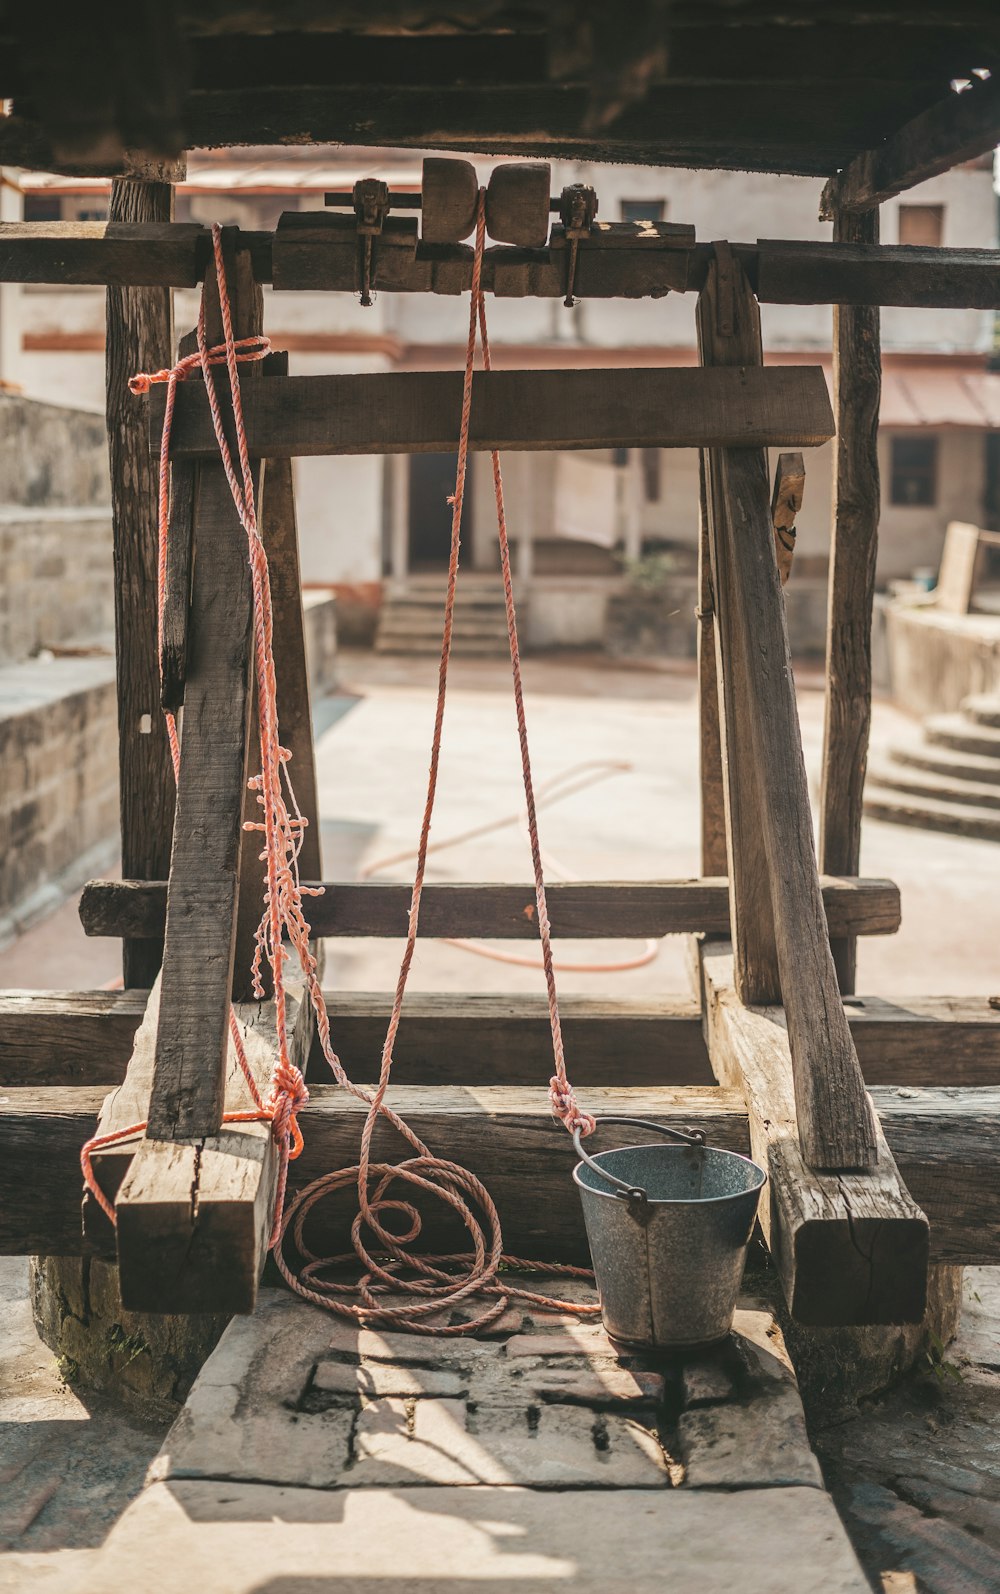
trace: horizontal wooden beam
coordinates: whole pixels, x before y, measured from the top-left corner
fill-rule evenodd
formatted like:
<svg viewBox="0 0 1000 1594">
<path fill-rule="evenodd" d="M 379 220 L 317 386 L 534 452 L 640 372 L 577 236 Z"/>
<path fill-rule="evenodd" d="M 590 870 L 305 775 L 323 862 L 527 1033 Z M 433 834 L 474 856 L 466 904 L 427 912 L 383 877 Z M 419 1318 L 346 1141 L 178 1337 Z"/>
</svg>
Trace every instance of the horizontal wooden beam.
<svg viewBox="0 0 1000 1594">
<path fill-rule="evenodd" d="M 499 1207 L 507 1249 L 521 1255 L 583 1261 L 587 1251 L 578 1197 L 570 1177 L 575 1158 L 569 1138 L 552 1119 L 547 1088 L 401 1086 L 390 1088 L 388 1101 L 430 1146 L 468 1167 L 484 1179 Z M 996 1176 L 996 1147 L 1000 1130 L 1000 1090 L 875 1090 L 872 1097 L 903 1176 L 930 1216 L 932 1260 L 963 1264 L 994 1264 L 1000 1261 L 1000 1184 Z M 35 1088 L 8 1091 L 0 1113 L 0 1254 L 80 1253 L 79 1147 L 93 1129 L 102 1093 L 93 1087 Z M 740 1094 L 729 1089 L 592 1088 L 585 1093 L 584 1104 L 599 1114 L 621 1113 L 704 1130 L 711 1144 L 746 1153 L 749 1143 L 746 1114 Z M 326 1171 L 354 1163 L 365 1109 L 336 1087 L 315 1086 L 301 1119 L 306 1149 L 290 1170 L 293 1191 Z M 318 1248 L 344 1249 L 352 1209 L 346 1199 L 321 1214 L 312 1231 Z M 435 1202 L 428 1205 L 423 1238 L 429 1247 L 464 1248 L 462 1239 Z M 398 1156 L 401 1148 L 395 1132 L 380 1127 L 373 1142 L 376 1159 Z M 832 1277 L 828 1294 L 836 1294 L 839 1279 Z M 834 1300 L 834 1321 L 843 1312 Z M 609 1130 L 600 1144 L 613 1144 Z"/>
<path fill-rule="evenodd" d="M 732 247 L 762 302 L 873 304 L 886 306 L 1000 308 L 1000 278 L 995 250 L 840 244 L 818 241 L 761 240 Z M 87 285 L 194 286 L 202 279 L 210 253 L 210 232 L 195 224 L 132 225 L 100 222 L 0 223 L 0 281 Z M 582 298 L 662 296 L 668 293 L 702 290 L 712 246 L 692 243 L 683 230 L 665 225 L 652 230 L 631 224 L 602 224 L 579 247 L 576 288 Z M 354 235 L 346 235 L 338 217 L 324 212 L 291 212 L 275 232 L 243 232 L 240 239 L 251 251 L 256 279 L 284 290 L 356 291 L 357 250 Z M 379 292 L 434 292 L 453 295 L 469 291 L 472 251 L 466 246 L 421 247 L 412 220 L 380 241 L 376 275 Z M 496 297 L 564 297 L 566 281 L 565 240 L 556 228 L 549 248 L 537 250 L 491 247 L 484 256 L 484 284 Z"/>
<path fill-rule="evenodd" d="M 726 942 L 703 942 L 696 948 L 710 1061 L 721 1086 L 739 1091 L 746 1104 L 753 1157 L 769 1174 L 769 1184 L 759 1217 L 793 1318 L 810 1325 L 847 1326 L 920 1322 L 925 1310 L 929 1243 L 927 1219 L 908 1191 L 887 1139 L 887 1126 L 875 1120 L 875 1162 L 858 1172 L 820 1172 L 807 1165 L 800 1147 L 789 1037 L 782 1008 L 744 1007 L 735 988 L 732 949 Z M 1000 1107 L 999 1091 L 991 1094 L 990 1108 Z"/>
<path fill-rule="evenodd" d="M 405 1084 L 533 1084 L 542 1077 L 552 1056 L 547 1004 L 543 995 L 410 993 L 395 1049 L 396 1079 Z M 10 991 L 0 992 L 0 1087 L 99 1085 L 106 1088 L 122 1083 L 147 1000 L 147 991 Z M 845 999 L 846 1014 L 867 1084 L 931 1087 L 1000 1085 L 1000 1014 L 985 997 L 858 996 Z M 713 1083 L 698 1005 L 686 996 L 594 997 L 564 995 L 559 1005 L 574 1078 L 580 1085 L 707 1085 Z M 373 1079 L 391 1007 L 391 992 L 326 991 L 334 1043 L 353 1078 Z M 308 1078 L 323 1084 L 330 1078 L 317 1046 L 313 1049 Z"/>
<path fill-rule="evenodd" d="M 987 153 L 1000 144 L 1000 80 L 995 76 L 984 82 L 974 77 L 966 91 L 951 94 L 908 121 L 882 143 L 861 154 L 826 184 L 821 197 L 820 217 L 831 220 L 837 210 L 851 212 L 871 210 L 884 201 L 966 161 Z"/>
<path fill-rule="evenodd" d="M 479 372 L 473 379 L 470 444 L 474 450 L 551 450 L 643 446 L 682 448 L 704 445 L 810 447 L 826 442 L 835 432 L 826 380 L 820 367 L 789 366 L 752 370 L 665 368 Z M 456 446 L 462 399 L 462 375 L 459 371 L 344 374 L 279 378 L 244 386 L 243 405 L 250 454 L 270 459 L 301 456 L 448 452 Z M 218 449 L 206 392 L 201 382 L 178 387 L 171 431 L 171 455 L 212 457 Z M 150 398 L 151 447 L 159 453 L 166 389 L 154 389 Z"/>
<path fill-rule="evenodd" d="M 724 878 L 674 881 L 554 882 L 546 889 L 554 935 L 566 939 L 654 938 L 687 932 L 728 933 L 729 924 L 728 884 Z M 527 884 L 488 883 L 430 884 L 423 891 L 419 932 L 422 937 L 538 939 L 534 889 Z M 321 897 L 306 899 L 313 938 L 405 936 L 410 895 L 407 883 L 367 881 L 323 884 Z M 89 881 L 80 896 L 79 913 L 86 935 L 153 938 L 163 932 L 166 909 L 165 882 Z M 896 933 L 900 924 L 899 888 L 889 880 L 822 877 L 823 899 L 831 934 L 883 935 Z"/>
</svg>

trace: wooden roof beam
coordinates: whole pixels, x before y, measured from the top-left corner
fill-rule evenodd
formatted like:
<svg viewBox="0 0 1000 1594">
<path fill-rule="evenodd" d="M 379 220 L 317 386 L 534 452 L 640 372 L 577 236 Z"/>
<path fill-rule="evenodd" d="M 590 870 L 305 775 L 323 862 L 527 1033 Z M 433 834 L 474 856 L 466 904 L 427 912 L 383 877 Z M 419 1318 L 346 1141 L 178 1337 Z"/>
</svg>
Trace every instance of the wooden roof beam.
<svg viewBox="0 0 1000 1594">
<path fill-rule="evenodd" d="M 951 95 L 906 123 L 882 144 L 861 154 L 825 185 L 820 202 L 820 219 L 831 220 L 837 211 L 859 212 L 874 209 L 884 201 L 958 165 L 986 153 L 1000 144 L 1000 76 L 984 81 L 973 78 L 971 88 Z"/>
</svg>

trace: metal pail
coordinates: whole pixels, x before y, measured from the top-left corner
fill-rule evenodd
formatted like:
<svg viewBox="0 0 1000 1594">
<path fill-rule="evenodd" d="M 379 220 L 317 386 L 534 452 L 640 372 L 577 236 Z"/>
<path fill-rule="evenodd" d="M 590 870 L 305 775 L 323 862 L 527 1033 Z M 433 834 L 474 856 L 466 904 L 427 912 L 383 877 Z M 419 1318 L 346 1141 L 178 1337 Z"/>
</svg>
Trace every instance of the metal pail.
<svg viewBox="0 0 1000 1594">
<path fill-rule="evenodd" d="M 613 1339 L 636 1346 L 659 1347 L 704 1344 L 723 1339 L 731 1328 L 746 1259 L 747 1248 L 766 1173 L 747 1157 L 705 1145 L 700 1133 L 684 1135 L 667 1127 L 637 1119 L 604 1118 L 601 1123 L 623 1123 L 673 1136 L 685 1144 L 640 1144 L 590 1155 L 584 1151 L 578 1131 L 573 1138 L 582 1161 L 575 1168 L 605 1327 Z"/>
</svg>

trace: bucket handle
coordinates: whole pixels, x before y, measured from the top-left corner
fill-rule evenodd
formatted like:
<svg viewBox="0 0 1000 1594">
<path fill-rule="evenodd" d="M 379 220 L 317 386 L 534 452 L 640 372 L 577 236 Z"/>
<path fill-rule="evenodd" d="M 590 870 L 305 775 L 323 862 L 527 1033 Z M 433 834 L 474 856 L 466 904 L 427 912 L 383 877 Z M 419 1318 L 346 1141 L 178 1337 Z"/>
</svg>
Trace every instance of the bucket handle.
<svg viewBox="0 0 1000 1594">
<path fill-rule="evenodd" d="M 614 1187 L 617 1198 L 644 1204 L 648 1202 L 648 1192 L 640 1187 L 634 1187 L 612 1175 L 597 1163 L 583 1148 L 581 1131 L 578 1124 L 572 1131 L 573 1144 L 580 1159 L 605 1181 Z M 706 1138 L 703 1131 L 697 1130 L 685 1132 L 651 1121 L 621 1116 L 606 1116 L 596 1121 L 597 1125 L 611 1123 L 649 1129 L 674 1138 L 691 1146 L 704 1147 Z"/>
</svg>

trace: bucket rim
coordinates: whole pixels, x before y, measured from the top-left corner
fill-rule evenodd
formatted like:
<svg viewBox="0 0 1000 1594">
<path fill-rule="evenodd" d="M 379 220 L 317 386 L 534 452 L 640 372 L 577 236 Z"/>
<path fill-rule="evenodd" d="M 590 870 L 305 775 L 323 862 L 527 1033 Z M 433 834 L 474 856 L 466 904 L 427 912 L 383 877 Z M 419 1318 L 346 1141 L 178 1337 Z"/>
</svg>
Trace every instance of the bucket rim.
<svg viewBox="0 0 1000 1594">
<path fill-rule="evenodd" d="M 759 1198 L 768 1181 L 768 1173 L 751 1157 L 718 1146 L 703 1146 L 702 1150 L 711 1151 L 721 1156 L 734 1159 L 750 1165 L 759 1176 L 759 1182 L 746 1190 L 712 1197 L 699 1198 L 695 1201 L 672 1198 L 646 1197 L 650 1205 L 679 1206 L 695 1205 L 704 1206 L 732 1201 L 754 1194 Z M 593 1160 L 598 1163 L 601 1158 L 620 1152 L 658 1149 L 666 1152 L 683 1153 L 691 1149 L 681 1145 L 673 1145 L 662 1142 L 645 1142 L 612 1148 L 593 1154 Z M 621 1201 L 626 1199 L 622 1193 L 585 1184 L 580 1176 L 587 1164 L 581 1160 L 575 1165 L 572 1176 L 578 1187 L 589 1194 L 613 1201 Z"/>
</svg>

